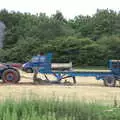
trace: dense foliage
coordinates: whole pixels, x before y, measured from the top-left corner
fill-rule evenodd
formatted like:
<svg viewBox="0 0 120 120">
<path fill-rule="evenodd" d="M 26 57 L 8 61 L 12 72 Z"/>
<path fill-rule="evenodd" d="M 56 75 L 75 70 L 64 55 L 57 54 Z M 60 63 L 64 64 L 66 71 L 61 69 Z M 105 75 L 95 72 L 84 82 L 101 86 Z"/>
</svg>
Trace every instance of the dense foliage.
<svg viewBox="0 0 120 120">
<path fill-rule="evenodd" d="M 0 20 L 3 21 L 6 26 L 6 31 L 4 43 L 4 47 L 0 51 L 0 62 L 6 62 L 10 61 L 15 62 L 24 62 L 30 59 L 34 55 L 38 54 L 40 51 L 47 52 L 52 52 L 54 56 L 53 62 L 65 62 L 72 61 L 76 65 L 106 65 L 109 59 L 120 59 L 120 49 L 119 45 L 120 41 L 120 13 L 116 13 L 115 11 L 106 9 L 107 10 L 97 10 L 93 16 L 89 16 L 77 15 L 74 19 L 66 20 L 60 11 L 56 11 L 56 14 L 49 17 L 44 13 L 33 15 L 29 13 L 22 13 L 13 11 L 9 12 L 4 9 L 0 11 Z"/>
</svg>

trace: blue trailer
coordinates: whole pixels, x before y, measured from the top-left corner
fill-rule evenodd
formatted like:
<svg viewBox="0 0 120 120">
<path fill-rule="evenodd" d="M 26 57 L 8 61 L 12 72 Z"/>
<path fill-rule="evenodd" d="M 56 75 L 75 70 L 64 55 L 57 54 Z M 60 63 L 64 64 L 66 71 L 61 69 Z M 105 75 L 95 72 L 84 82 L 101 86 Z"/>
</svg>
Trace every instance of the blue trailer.
<svg viewBox="0 0 120 120">
<path fill-rule="evenodd" d="M 92 77 L 96 77 L 97 80 L 103 80 L 103 82 L 105 86 L 114 87 L 116 86 L 116 81 L 119 81 L 120 77 L 120 60 L 109 60 L 108 65 L 109 70 L 105 71 L 79 71 L 67 70 L 69 69 L 62 71 L 64 70 L 54 70 L 51 68 L 52 58 L 52 54 L 49 53 L 44 56 L 45 57 L 45 61 L 43 62 L 40 61 L 41 56 L 34 56 L 32 59 L 31 63 L 33 68 L 38 69 L 38 72 L 44 75 L 46 79 L 46 81 L 51 81 L 48 79 L 50 78 L 46 76 L 49 74 L 51 74 L 55 76 L 57 80 L 58 81 L 51 82 L 54 83 L 59 83 L 57 84 L 61 83 L 61 80 L 68 78 L 72 78 L 73 81 L 70 81 L 74 83 L 72 84 L 76 84 L 76 76 Z M 37 74 L 35 74 L 34 79 L 35 80 L 42 80 L 42 78 L 37 79 Z"/>
</svg>

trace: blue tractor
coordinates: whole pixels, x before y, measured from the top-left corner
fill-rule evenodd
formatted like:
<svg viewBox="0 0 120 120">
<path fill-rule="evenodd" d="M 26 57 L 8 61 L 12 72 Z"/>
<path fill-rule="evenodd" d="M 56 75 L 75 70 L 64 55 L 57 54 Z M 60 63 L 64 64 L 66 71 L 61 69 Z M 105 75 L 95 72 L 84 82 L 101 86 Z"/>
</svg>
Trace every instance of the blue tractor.
<svg viewBox="0 0 120 120">
<path fill-rule="evenodd" d="M 22 70 L 28 73 L 33 73 L 32 62 L 31 61 L 24 63 L 22 66 Z"/>
<path fill-rule="evenodd" d="M 5 83 L 13 83 L 11 84 L 15 83 L 18 83 L 20 80 L 20 74 L 18 70 L 18 69 L 6 64 L 0 64 L 0 79 L 2 79 L 2 82 Z"/>
</svg>

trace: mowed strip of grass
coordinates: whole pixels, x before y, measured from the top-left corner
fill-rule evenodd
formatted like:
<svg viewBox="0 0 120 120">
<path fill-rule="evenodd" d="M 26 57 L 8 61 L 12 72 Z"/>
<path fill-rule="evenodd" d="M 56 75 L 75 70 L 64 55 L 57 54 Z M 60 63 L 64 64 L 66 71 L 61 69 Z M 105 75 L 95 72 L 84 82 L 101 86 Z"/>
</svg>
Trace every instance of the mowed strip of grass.
<svg viewBox="0 0 120 120">
<path fill-rule="evenodd" d="M 0 120 L 114 120 L 119 120 L 120 118 L 120 112 L 119 107 L 108 106 L 104 106 L 94 103 L 87 103 L 76 101 L 67 101 L 63 99 L 62 101 L 58 99 L 33 99 L 29 100 L 23 99 L 19 101 L 15 101 L 11 99 L 8 99 L 1 103 L 0 104 Z"/>
<path fill-rule="evenodd" d="M 73 66 L 74 69 L 83 70 L 108 70 L 108 66 L 83 66 L 75 67 Z"/>
</svg>

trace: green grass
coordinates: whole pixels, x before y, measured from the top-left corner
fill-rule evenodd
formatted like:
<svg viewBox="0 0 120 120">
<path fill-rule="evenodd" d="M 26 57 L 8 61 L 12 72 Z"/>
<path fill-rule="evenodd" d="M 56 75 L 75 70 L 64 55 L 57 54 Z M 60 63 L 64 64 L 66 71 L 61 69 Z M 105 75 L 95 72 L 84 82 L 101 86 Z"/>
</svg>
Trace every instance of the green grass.
<svg viewBox="0 0 120 120">
<path fill-rule="evenodd" d="M 83 70 L 108 70 L 108 67 L 102 66 L 81 66 L 79 67 L 74 67 L 72 68 Z"/>
<path fill-rule="evenodd" d="M 112 109 L 114 108 L 111 106 L 104 106 L 94 103 L 87 103 L 76 101 L 57 100 L 49 99 L 29 100 L 23 99 L 19 101 L 15 101 L 9 99 L 5 101 L 0 103 L 0 120 L 119 120 L 120 118 L 120 112 L 119 108 L 120 107 Z"/>
</svg>

